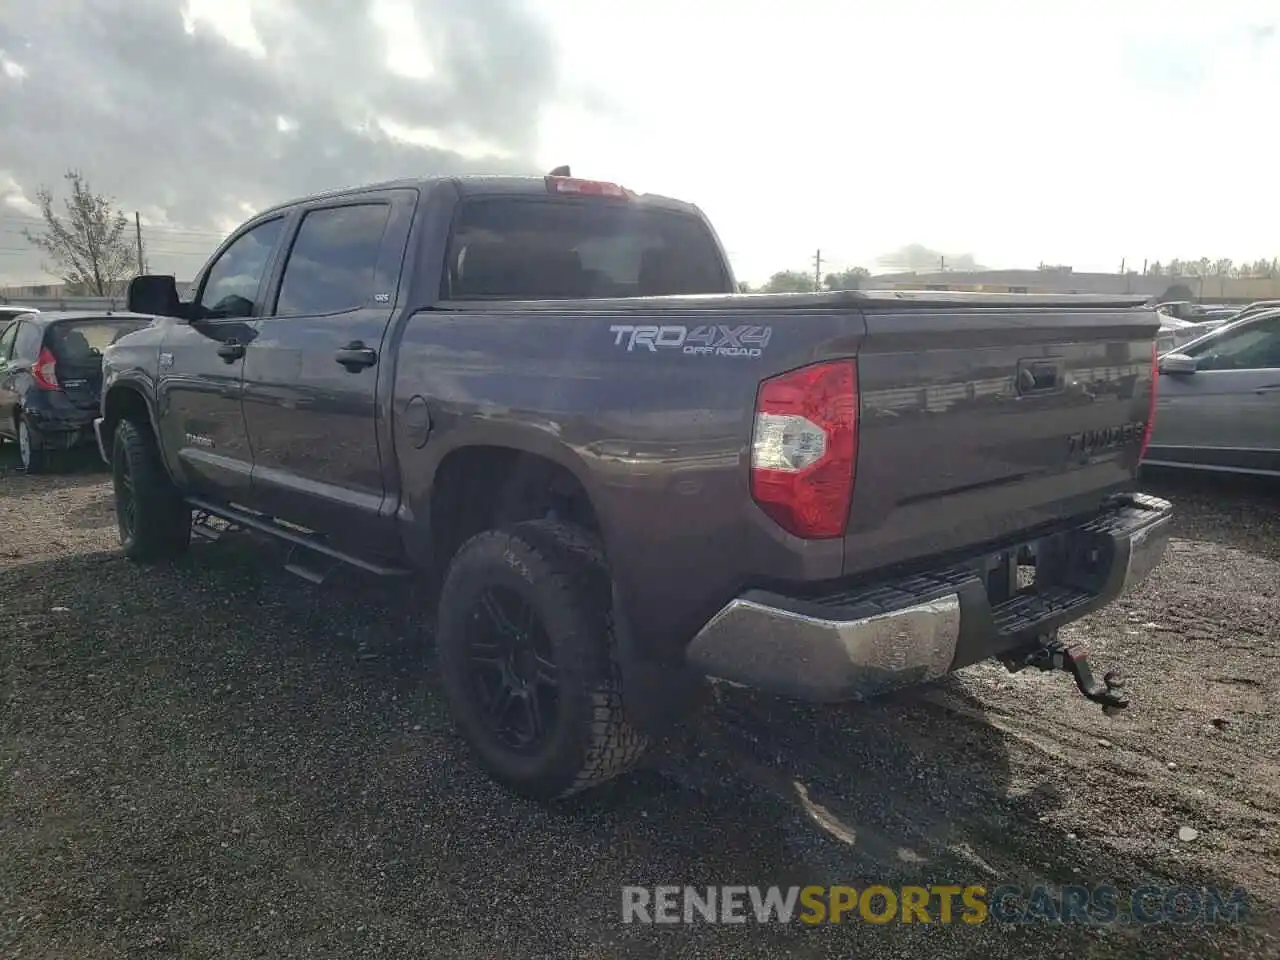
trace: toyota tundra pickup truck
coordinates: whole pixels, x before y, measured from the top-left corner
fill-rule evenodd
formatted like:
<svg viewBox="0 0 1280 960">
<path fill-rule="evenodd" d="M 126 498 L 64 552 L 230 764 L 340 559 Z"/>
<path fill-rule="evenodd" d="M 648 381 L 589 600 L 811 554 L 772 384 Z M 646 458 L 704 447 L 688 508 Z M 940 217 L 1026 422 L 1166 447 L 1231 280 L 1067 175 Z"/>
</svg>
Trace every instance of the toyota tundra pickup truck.
<svg viewBox="0 0 1280 960">
<path fill-rule="evenodd" d="M 1083 694 L 1112 711 L 1128 703 L 1120 677 L 1095 678 L 1085 652 L 1059 640 L 1059 628 L 1106 604 L 1160 561 L 1169 534 L 1170 504 L 1137 492 L 1134 479 L 1154 416 L 1156 312 L 1135 299 L 924 292 L 740 295 L 717 235 L 696 206 L 558 172 L 545 178 L 421 178 L 314 196 L 259 213 L 229 236 L 198 275 L 190 302 L 179 300 L 172 276 L 135 278 L 128 307 L 157 319 L 106 349 L 98 444 L 112 471 L 120 539 L 129 559 L 154 563 L 185 551 L 194 532 L 257 531 L 289 544 L 288 569 L 315 583 L 350 565 L 430 591 L 437 669 L 454 718 L 480 763 L 507 788 L 544 799 L 570 794 L 619 774 L 715 680 L 818 703 L 864 699 L 996 657 L 1009 666 L 1070 670 Z"/>
</svg>

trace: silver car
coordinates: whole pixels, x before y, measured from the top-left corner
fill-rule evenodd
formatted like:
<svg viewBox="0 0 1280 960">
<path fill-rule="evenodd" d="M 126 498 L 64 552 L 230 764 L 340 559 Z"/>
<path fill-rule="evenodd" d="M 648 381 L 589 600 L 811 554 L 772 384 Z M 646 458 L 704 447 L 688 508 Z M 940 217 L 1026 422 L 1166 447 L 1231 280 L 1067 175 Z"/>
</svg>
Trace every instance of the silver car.
<svg viewBox="0 0 1280 960">
<path fill-rule="evenodd" d="M 1159 466 L 1280 476 L 1280 310 L 1268 310 L 1228 324 L 1160 357 L 1157 409 L 1154 428 L 1144 463 Z"/>
</svg>

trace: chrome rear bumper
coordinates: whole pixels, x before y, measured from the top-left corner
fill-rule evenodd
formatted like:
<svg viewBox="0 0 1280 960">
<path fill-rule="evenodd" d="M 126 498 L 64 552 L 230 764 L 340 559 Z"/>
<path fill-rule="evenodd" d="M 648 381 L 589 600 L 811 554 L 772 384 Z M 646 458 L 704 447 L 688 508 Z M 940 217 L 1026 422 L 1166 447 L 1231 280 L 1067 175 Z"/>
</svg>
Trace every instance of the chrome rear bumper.
<svg viewBox="0 0 1280 960">
<path fill-rule="evenodd" d="M 959 565 L 814 599 L 799 600 L 763 591 L 751 591 L 731 601 L 702 628 L 686 650 L 689 662 L 708 676 L 804 700 L 831 701 L 864 699 L 893 689 L 932 680 L 977 661 L 1024 645 L 1110 602 L 1126 588 L 1144 579 L 1159 563 L 1167 547 L 1172 508 L 1165 500 L 1133 494 L 1091 520 L 1028 541 L 1028 545 L 1056 538 L 1106 555 L 1101 567 L 1091 571 L 1089 581 L 1040 584 L 992 605 L 985 582 L 972 565 Z"/>
</svg>

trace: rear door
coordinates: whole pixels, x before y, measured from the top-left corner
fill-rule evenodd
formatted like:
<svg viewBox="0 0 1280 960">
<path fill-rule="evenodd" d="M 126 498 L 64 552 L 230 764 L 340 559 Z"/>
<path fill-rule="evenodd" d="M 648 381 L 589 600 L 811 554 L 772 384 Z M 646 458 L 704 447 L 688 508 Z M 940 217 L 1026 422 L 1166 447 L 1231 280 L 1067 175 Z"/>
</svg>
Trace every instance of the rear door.
<svg viewBox="0 0 1280 960">
<path fill-rule="evenodd" d="M 1184 464 L 1210 469 L 1280 471 L 1280 314 L 1270 314 L 1236 324 L 1182 350 L 1198 361 L 1194 374 L 1161 373 L 1157 421 L 1147 462 Z"/>
<path fill-rule="evenodd" d="M 262 297 L 287 220 L 284 214 L 246 224 L 224 244 L 198 279 L 190 323 L 174 323 L 162 344 L 158 356 L 158 390 L 162 444 L 171 468 L 190 490 L 222 500 L 243 502 L 249 491 L 252 458 L 245 426 L 240 395 L 246 345 L 254 335 L 250 323 L 261 311 Z"/>
<path fill-rule="evenodd" d="M 398 536 L 390 517 L 383 514 L 385 493 L 381 455 L 387 418 L 379 403 L 379 383 L 392 371 L 384 338 L 396 304 L 399 278 L 417 193 L 409 189 L 358 194 L 303 207 L 293 239 L 278 269 L 273 303 L 253 325 L 254 335 L 245 359 L 244 406 L 249 440 L 254 452 L 252 499 L 254 508 L 329 536 L 336 543 L 352 542 L 363 552 L 390 549 Z"/>
</svg>

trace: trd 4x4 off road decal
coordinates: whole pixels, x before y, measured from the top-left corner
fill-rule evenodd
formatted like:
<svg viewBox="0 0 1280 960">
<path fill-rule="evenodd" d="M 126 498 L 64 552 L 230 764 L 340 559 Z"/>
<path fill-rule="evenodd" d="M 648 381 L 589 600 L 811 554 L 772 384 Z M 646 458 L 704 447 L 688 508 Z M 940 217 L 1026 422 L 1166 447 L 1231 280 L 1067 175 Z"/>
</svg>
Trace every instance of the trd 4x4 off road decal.
<svg viewBox="0 0 1280 960">
<path fill-rule="evenodd" d="M 624 346 L 629 353 L 641 347 L 651 352 L 669 349 L 692 355 L 747 357 L 760 357 L 770 341 L 772 328 L 767 326 L 749 325 L 732 326 L 720 325 L 701 325 L 691 328 L 684 325 L 612 325 L 609 329 L 615 336 L 615 346 Z"/>
</svg>

